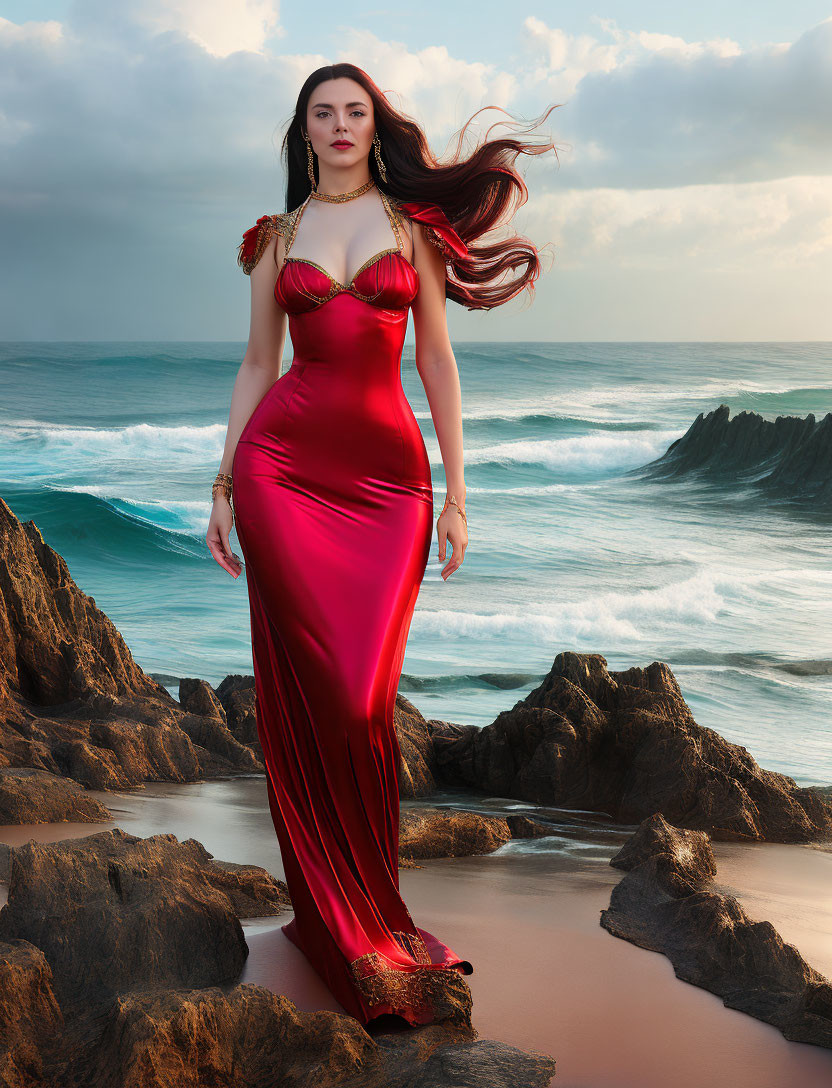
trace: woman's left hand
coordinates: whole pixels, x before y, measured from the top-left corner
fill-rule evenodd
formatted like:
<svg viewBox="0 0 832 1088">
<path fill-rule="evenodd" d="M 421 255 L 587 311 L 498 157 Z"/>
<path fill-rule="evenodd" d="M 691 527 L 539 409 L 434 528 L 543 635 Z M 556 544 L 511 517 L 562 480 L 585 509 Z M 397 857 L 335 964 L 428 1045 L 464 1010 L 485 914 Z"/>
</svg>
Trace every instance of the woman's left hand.
<svg viewBox="0 0 832 1088">
<path fill-rule="evenodd" d="M 449 505 L 440 515 L 437 520 L 438 548 L 438 556 L 440 561 L 444 561 L 446 557 L 446 541 L 450 540 L 453 549 L 451 558 L 441 572 L 444 581 L 463 563 L 468 541 L 467 526 L 455 505 Z"/>
</svg>

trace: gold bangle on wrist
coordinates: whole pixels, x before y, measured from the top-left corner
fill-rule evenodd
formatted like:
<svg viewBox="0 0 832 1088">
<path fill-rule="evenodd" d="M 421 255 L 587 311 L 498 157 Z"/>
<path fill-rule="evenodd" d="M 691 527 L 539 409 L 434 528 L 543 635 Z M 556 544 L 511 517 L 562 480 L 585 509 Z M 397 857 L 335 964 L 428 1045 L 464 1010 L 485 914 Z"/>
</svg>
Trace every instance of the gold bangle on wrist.
<svg viewBox="0 0 832 1088">
<path fill-rule="evenodd" d="M 218 473 L 212 486 L 212 501 L 216 498 L 218 494 L 222 494 L 232 506 L 232 516 L 233 514 L 232 496 L 233 490 L 233 480 L 231 474 Z"/>
<path fill-rule="evenodd" d="M 456 500 L 454 496 L 446 496 L 444 504 L 439 516 L 441 517 L 450 504 L 456 507 L 459 514 L 465 523 L 467 529 L 467 517 L 465 512 Z"/>
</svg>

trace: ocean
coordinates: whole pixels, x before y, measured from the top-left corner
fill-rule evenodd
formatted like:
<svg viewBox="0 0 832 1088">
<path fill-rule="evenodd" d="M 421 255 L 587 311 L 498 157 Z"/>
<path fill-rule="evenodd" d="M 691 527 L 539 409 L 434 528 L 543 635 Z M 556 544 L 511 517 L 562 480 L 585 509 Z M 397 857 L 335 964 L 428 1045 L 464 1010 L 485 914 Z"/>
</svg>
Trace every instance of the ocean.
<svg viewBox="0 0 832 1088">
<path fill-rule="evenodd" d="M 662 660 L 670 665 L 698 722 L 745 746 L 762 766 L 791 775 L 800 785 L 832 784 L 832 634 L 830 630 L 832 517 L 822 511 L 796 510 L 753 489 L 692 479 L 646 480 L 636 472 L 685 432 L 697 415 L 724 404 L 766 417 L 832 412 L 832 345 L 825 343 L 455 343 L 462 387 L 469 543 L 463 567 L 443 583 L 435 540 L 410 632 L 400 689 L 427 717 L 484 726 L 535 688 L 561 650 L 601 653 L 615 670 Z M 64 557 L 76 582 L 116 624 L 139 664 L 177 694 L 179 676 L 198 676 L 216 685 L 228 674 L 252 672 L 246 576 L 234 581 L 214 562 L 205 544 L 211 487 L 221 456 L 232 386 L 246 345 L 235 343 L 28 343 L 0 343 L 0 493 L 20 519 L 34 519 L 45 540 Z M 430 452 L 438 514 L 445 491 L 441 459 L 411 345 L 405 345 L 401 378 Z M 381 549 L 365 562 L 384 562 Z"/>
</svg>

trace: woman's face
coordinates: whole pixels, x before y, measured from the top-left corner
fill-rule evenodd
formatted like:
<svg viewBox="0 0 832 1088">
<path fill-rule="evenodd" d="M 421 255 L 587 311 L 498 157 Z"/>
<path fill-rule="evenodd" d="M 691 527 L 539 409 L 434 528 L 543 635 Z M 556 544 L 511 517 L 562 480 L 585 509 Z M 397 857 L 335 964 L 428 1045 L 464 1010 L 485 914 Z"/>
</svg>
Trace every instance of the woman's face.
<svg viewBox="0 0 832 1088">
<path fill-rule="evenodd" d="M 350 167 L 361 161 L 366 163 L 371 152 L 375 126 L 372 99 L 360 84 L 346 76 L 321 82 L 312 92 L 307 109 L 306 126 L 313 150 L 321 162 L 334 167 Z"/>
</svg>

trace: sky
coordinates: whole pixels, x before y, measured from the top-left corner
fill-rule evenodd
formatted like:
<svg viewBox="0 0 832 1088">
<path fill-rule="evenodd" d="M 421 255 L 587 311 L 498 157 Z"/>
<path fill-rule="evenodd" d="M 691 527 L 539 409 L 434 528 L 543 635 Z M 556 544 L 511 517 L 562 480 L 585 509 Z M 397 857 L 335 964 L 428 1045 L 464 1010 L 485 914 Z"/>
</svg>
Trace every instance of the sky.
<svg viewBox="0 0 832 1088">
<path fill-rule="evenodd" d="M 471 115 L 491 105 L 527 122 L 555 107 L 536 136 L 556 142 L 556 152 L 516 160 L 530 193 L 509 226 L 542 249 L 543 270 L 531 299 L 527 294 L 486 313 L 447 304 L 451 337 L 467 341 L 832 341 L 832 1 L 672 4 L 661 2 L 550 3 L 428 0 L 415 4 L 280 3 L 270 0 L 0 0 L 0 340 L 246 340 L 250 284 L 235 262 L 241 233 L 261 215 L 285 210 L 280 144 L 304 78 L 320 65 L 349 60 L 366 70 L 396 106 L 419 122 L 440 159 Z M 497 109 L 482 114 L 468 132 L 477 140 L 503 115 Z"/>
</svg>

